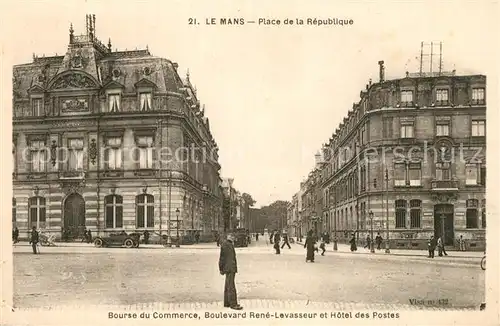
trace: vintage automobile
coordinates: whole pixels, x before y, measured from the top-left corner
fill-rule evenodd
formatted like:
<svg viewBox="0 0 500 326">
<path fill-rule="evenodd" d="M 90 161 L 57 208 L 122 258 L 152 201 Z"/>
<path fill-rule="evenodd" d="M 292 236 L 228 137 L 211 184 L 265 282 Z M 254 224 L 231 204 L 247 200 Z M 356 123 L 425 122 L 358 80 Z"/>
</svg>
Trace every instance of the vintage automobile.
<svg viewBox="0 0 500 326">
<path fill-rule="evenodd" d="M 135 248 L 139 247 L 140 233 L 134 233 L 128 234 L 124 232 L 120 233 L 112 233 L 107 236 L 98 236 L 94 238 L 94 245 L 99 248 L 104 247 L 119 246 L 119 247 L 123 246 L 127 248 Z"/>
<path fill-rule="evenodd" d="M 234 231 L 235 238 L 235 242 L 234 246 L 237 247 L 247 247 L 249 244 L 249 237 L 248 230 L 243 228 L 239 228 Z"/>
</svg>

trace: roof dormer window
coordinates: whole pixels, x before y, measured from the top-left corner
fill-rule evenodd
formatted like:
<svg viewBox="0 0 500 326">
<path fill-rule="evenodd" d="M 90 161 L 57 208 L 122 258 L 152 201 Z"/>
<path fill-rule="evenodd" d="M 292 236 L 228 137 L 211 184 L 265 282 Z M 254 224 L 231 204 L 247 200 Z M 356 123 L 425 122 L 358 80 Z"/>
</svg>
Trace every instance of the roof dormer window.
<svg viewBox="0 0 500 326">
<path fill-rule="evenodd" d="M 111 93 L 109 94 L 108 95 L 108 108 L 109 112 L 120 112 L 120 106 L 121 98 L 120 94 L 116 93 Z"/>
<path fill-rule="evenodd" d="M 139 94 L 140 106 L 140 110 L 143 111 L 148 111 L 152 110 L 152 105 L 151 100 L 152 102 L 152 96 L 151 92 L 142 92 Z"/>
</svg>

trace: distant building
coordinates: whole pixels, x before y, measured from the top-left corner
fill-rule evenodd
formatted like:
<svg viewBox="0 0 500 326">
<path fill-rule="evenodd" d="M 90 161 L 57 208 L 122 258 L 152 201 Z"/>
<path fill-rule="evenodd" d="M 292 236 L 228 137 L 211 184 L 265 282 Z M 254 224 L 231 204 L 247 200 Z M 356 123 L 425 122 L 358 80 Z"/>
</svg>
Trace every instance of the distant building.
<svg viewBox="0 0 500 326">
<path fill-rule="evenodd" d="M 366 89 L 360 92 L 360 99 L 352 108 L 324 147 L 325 162 L 321 174 L 323 197 L 322 213 L 329 230 L 335 231 L 340 240 L 345 242 L 352 231 L 359 230 L 359 237 L 366 237 L 372 227 L 386 239 L 389 234 L 391 248 L 424 249 L 430 236 L 444 236 L 445 245 L 456 246 L 458 237 L 463 236 L 471 250 L 483 250 L 485 246 L 486 208 L 485 186 L 486 182 L 486 77 L 482 75 L 458 76 L 454 73 L 407 74 L 405 78 L 385 81 L 383 61 L 380 61 L 380 82 L 366 85 Z M 313 195 L 310 191 L 306 195 L 306 200 Z"/>
<path fill-rule="evenodd" d="M 222 194 L 219 187 L 218 147 L 211 133 L 209 123 L 188 76 L 183 81 L 177 71 L 178 63 L 151 55 L 148 49 L 129 51 L 112 51 L 111 40 L 106 47 L 95 35 L 95 17 L 87 16 L 87 27 L 84 35 L 75 35 L 72 25 L 69 32 L 69 44 L 65 55 L 48 57 L 33 56 L 33 62 L 13 66 L 13 224 L 18 226 L 22 237 L 33 225 L 61 237 L 63 230 L 71 238 L 81 237 L 85 227 L 100 235 L 123 230 L 130 232 L 147 230 L 159 234 L 184 235 L 195 229 L 207 233 L 220 226 L 222 210 Z"/>
</svg>

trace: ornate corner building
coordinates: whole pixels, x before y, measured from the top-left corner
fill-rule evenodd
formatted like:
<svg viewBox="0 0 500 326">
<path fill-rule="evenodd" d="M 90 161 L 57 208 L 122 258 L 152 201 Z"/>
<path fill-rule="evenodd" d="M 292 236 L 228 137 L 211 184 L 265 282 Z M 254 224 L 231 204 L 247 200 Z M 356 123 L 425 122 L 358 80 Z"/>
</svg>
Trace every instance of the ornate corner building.
<svg viewBox="0 0 500 326">
<path fill-rule="evenodd" d="M 177 63 L 151 55 L 148 49 L 131 51 L 112 51 L 110 40 L 106 46 L 95 37 L 95 17 L 88 15 L 86 33 L 76 36 L 71 25 L 67 52 L 64 56 L 40 57 L 34 55 L 32 63 L 16 65 L 13 69 L 13 225 L 18 227 L 22 237 L 33 226 L 58 235 L 64 230 L 72 237 L 78 237 L 85 228 L 100 234 L 117 230 L 134 231 L 148 230 L 158 234 L 185 235 L 194 229 L 207 234 L 221 226 L 222 200 L 218 147 L 211 133 L 208 119 L 204 113 L 188 75 L 183 80 L 179 76 Z"/>
<path fill-rule="evenodd" d="M 485 245 L 486 211 L 486 77 L 482 75 L 457 76 L 455 72 L 445 73 L 406 73 L 405 79 L 385 80 L 385 66 L 380 61 L 380 82 L 366 85 L 366 89 L 360 92 L 360 99 L 352 108 L 323 148 L 324 161 L 322 170 L 323 226 L 336 234 L 340 241 L 347 241 L 353 230 L 358 230 L 359 238 L 363 239 L 373 231 L 381 234 L 384 239 L 390 238 L 391 248 L 424 249 L 430 236 L 443 236 L 446 245 L 457 246 L 457 239 L 464 238 L 470 250 L 483 250 Z"/>
</svg>

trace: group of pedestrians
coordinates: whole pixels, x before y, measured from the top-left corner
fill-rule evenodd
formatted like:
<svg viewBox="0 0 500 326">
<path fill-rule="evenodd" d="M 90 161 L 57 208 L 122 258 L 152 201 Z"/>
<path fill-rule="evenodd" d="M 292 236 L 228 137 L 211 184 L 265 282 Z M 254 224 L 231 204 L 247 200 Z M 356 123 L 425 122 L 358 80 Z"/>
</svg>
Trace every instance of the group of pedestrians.
<svg viewBox="0 0 500 326">
<path fill-rule="evenodd" d="M 288 235 L 286 232 L 280 233 L 282 232 L 274 230 L 270 235 L 269 241 L 272 245 L 273 243 L 273 247 L 275 250 L 275 254 L 280 254 L 282 249 L 287 245 L 290 250 L 291 248 Z M 283 240 L 283 242 L 281 245 L 281 240 Z"/>
</svg>

